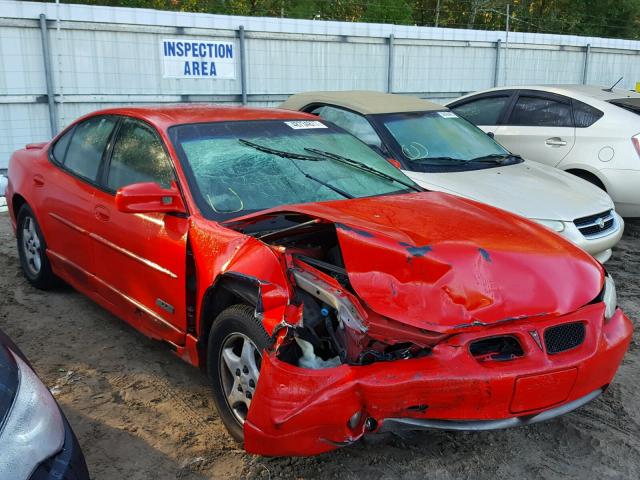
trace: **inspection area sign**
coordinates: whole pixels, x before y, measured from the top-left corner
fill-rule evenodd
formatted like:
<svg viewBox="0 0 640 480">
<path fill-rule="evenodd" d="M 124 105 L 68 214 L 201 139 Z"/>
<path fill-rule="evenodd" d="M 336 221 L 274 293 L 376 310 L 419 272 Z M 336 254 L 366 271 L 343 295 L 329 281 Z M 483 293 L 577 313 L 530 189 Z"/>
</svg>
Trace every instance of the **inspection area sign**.
<svg viewBox="0 0 640 480">
<path fill-rule="evenodd" d="M 213 40 L 182 39 L 163 39 L 160 46 L 163 65 L 163 77 L 168 78 L 199 78 L 222 79 L 234 79 L 236 68 L 236 50 L 233 42 L 220 42 Z"/>
</svg>

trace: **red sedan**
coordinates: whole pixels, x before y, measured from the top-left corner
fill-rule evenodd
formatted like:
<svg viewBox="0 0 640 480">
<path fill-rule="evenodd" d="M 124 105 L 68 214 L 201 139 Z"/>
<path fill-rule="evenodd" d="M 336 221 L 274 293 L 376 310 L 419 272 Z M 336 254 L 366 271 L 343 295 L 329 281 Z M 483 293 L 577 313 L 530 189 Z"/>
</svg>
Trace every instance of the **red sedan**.
<svg viewBox="0 0 640 480">
<path fill-rule="evenodd" d="M 34 286 L 47 289 L 62 279 L 147 335 L 165 342 L 179 357 L 209 372 L 219 413 L 231 434 L 249 451 L 265 455 L 311 455 L 354 442 L 365 434 L 402 429 L 490 429 L 533 423 L 571 411 L 601 394 L 612 380 L 630 342 L 632 324 L 617 306 L 614 282 L 594 259 L 550 230 L 496 208 L 446 194 L 423 191 L 374 151 L 338 127 L 303 113 L 267 109 L 187 107 L 105 109 L 79 119 L 49 143 L 29 145 L 11 156 L 7 196 L 24 274 Z"/>
</svg>

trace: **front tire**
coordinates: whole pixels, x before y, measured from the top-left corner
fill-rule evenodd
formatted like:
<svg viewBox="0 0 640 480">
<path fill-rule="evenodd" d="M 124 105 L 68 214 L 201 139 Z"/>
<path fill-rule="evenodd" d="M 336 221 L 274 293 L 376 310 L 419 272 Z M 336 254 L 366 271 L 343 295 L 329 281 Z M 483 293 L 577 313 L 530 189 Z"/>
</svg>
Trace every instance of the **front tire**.
<svg viewBox="0 0 640 480">
<path fill-rule="evenodd" d="M 260 321 L 255 316 L 255 307 L 240 304 L 231 306 L 219 314 L 215 320 L 209 336 L 207 366 L 214 389 L 214 398 L 219 415 L 232 437 L 241 444 L 244 440 L 243 426 L 256 389 L 260 371 L 262 352 L 270 345 L 270 340 Z"/>
<path fill-rule="evenodd" d="M 19 209 L 17 220 L 17 244 L 21 267 L 24 275 L 31 284 L 39 289 L 48 290 L 58 285 L 58 278 L 53 274 L 49 260 L 46 253 L 46 243 L 43 235 L 38 223 L 32 210 L 26 203 Z"/>
</svg>

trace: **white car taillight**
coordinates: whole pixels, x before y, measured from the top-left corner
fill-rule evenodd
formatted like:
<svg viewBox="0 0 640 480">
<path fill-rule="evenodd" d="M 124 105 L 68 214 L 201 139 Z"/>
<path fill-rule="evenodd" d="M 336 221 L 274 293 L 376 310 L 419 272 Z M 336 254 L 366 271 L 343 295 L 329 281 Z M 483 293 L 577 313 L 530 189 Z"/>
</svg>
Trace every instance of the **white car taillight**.
<svg viewBox="0 0 640 480">
<path fill-rule="evenodd" d="M 631 139 L 634 146 L 639 157 L 640 157 L 640 134 L 633 136 L 632 139 Z"/>
</svg>

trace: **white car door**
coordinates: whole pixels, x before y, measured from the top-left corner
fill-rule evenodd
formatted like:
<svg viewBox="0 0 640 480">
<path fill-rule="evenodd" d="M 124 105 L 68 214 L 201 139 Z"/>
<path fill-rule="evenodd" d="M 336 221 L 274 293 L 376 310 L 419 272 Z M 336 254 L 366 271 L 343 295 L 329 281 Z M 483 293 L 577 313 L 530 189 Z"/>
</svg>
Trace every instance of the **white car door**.
<svg viewBox="0 0 640 480">
<path fill-rule="evenodd" d="M 518 154 L 527 159 L 532 160 L 552 166 L 558 165 L 567 155 L 573 147 L 575 142 L 575 130 L 570 99 L 562 96 L 539 91 L 527 91 L 519 91 L 517 98 L 506 114 L 503 124 L 497 127 L 494 132 L 496 140 L 513 153 Z"/>
</svg>

